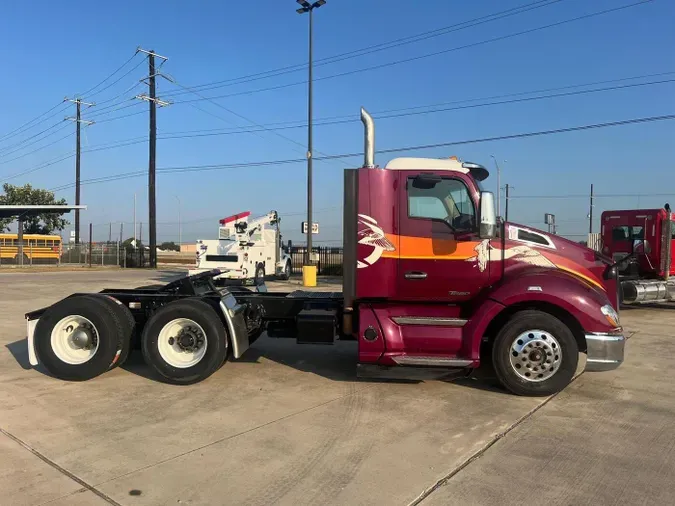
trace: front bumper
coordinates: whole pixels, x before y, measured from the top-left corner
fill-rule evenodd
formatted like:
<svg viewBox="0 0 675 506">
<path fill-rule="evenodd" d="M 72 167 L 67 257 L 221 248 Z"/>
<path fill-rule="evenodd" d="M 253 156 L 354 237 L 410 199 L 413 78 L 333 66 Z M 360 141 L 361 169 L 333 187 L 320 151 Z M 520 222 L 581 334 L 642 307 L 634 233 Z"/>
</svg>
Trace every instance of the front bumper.
<svg viewBox="0 0 675 506">
<path fill-rule="evenodd" d="M 606 371 L 618 368 L 624 362 L 624 355 L 625 337 L 621 334 L 591 333 L 585 335 L 587 350 L 587 359 L 585 371 Z"/>
</svg>

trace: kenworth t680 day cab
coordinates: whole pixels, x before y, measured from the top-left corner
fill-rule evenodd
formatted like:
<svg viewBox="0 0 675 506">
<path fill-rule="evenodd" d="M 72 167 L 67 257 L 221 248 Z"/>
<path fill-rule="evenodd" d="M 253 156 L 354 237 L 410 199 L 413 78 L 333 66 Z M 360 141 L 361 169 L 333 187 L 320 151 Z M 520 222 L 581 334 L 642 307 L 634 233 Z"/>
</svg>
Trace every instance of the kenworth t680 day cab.
<svg viewBox="0 0 675 506">
<path fill-rule="evenodd" d="M 489 174 L 483 166 L 454 159 L 398 158 L 381 168 L 374 165 L 374 124 L 365 109 L 361 112 L 365 128 L 365 162 L 362 168 L 344 171 L 344 276 L 342 293 L 303 292 L 269 293 L 262 284 L 254 291 L 242 287 L 216 288 L 212 278 L 220 273 L 216 270 L 183 278 L 160 287 L 128 290 L 108 289 L 96 294 L 73 294 L 50 307 L 27 313 L 29 354 L 32 365 L 41 362 L 56 377 L 81 380 L 91 378 L 123 363 L 133 342 L 138 340 L 146 362 L 168 382 L 187 384 L 209 377 L 228 359 L 238 359 L 265 330 L 270 338 L 292 337 L 302 344 L 333 344 L 336 339 L 356 340 L 359 377 L 424 379 L 445 377 L 477 368 L 482 361 L 491 361 L 501 383 L 514 394 L 547 396 L 564 388 L 574 376 L 580 353 L 586 353 L 586 370 L 612 370 L 623 362 L 624 339 L 618 313 L 616 269 L 609 258 L 573 242 L 520 225 L 496 222 L 493 195 L 480 187 Z"/>
</svg>

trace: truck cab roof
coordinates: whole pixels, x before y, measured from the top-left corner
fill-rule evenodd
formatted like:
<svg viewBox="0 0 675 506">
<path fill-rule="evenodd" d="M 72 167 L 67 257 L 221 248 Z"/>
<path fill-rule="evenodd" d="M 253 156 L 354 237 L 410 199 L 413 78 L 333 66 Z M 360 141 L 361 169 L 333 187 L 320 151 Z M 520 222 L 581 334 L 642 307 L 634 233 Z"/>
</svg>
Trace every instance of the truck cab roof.
<svg viewBox="0 0 675 506">
<path fill-rule="evenodd" d="M 482 181 L 488 177 L 490 172 L 481 165 L 469 162 L 463 162 L 455 157 L 441 159 L 437 158 L 399 157 L 401 158 L 395 158 L 389 161 L 384 168 L 391 170 L 438 170 L 459 172 L 465 174 L 469 174 L 477 180 Z"/>
</svg>

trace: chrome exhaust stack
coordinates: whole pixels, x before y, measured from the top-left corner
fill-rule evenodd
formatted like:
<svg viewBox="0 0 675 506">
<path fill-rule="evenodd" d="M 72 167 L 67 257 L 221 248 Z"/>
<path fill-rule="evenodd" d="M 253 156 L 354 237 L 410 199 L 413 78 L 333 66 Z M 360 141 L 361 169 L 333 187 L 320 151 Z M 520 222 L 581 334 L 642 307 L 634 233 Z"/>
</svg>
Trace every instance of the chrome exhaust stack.
<svg viewBox="0 0 675 506">
<path fill-rule="evenodd" d="M 364 168 L 374 168 L 375 166 L 374 162 L 375 146 L 375 130 L 373 118 L 362 106 L 361 109 L 361 120 L 365 128 L 364 137 Z"/>
</svg>

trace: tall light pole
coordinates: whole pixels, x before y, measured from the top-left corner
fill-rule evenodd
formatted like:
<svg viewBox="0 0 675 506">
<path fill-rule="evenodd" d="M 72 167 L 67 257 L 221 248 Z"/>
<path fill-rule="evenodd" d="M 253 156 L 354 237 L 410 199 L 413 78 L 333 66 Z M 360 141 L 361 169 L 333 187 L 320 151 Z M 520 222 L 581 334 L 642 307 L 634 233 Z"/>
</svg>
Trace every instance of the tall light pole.
<svg viewBox="0 0 675 506">
<path fill-rule="evenodd" d="M 497 215 L 501 217 L 501 171 L 499 165 L 495 156 L 494 155 L 490 155 L 490 156 L 494 161 L 497 171 L 497 187 L 498 193 L 497 197 L 498 205 L 498 210 Z M 503 161 L 506 162 L 506 160 Z"/>
<path fill-rule="evenodd" d="M 312 13 L 314 9 L 318 8 L 326 4 L 326 0 L 319 0 L 312 2 L 305 0 L 296 0 L 301 6 L 296 12 L 299 14 L 309 13 L 309 50 L 308 73 L 308 140 L 307 163 L 307 258 L 306 265 L 312 265 L 312 259 L 311 255 L 312 251 L 312 159 L 313 155 L 312 122 L 313 113 L 312 109 L 313 99 L 313 19 Z"/>
<path fill-rule="evenodd" d="M 182 242 L 181 233 L 181 203 L 180 198 L 176 195 L 174 195 L 178 202 L 178 233 L 179 249 L 179 253 L 181 246 Z"/>
</svg>

